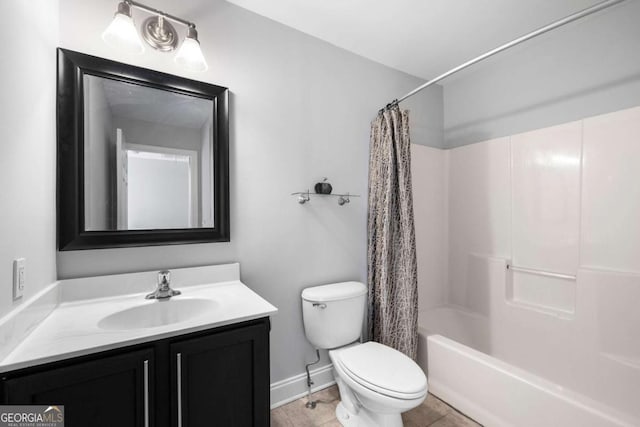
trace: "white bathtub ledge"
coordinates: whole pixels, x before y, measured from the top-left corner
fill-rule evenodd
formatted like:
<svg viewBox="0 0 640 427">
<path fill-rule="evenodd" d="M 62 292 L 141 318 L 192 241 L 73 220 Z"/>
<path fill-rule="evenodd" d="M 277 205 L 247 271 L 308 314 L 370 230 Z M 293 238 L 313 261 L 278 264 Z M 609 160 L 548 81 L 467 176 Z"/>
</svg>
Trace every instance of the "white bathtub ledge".
<svg viewBox="0 0 640 427">
<path fill-rule="evenodd" d="M 537 427 L 543 425 L 561 425 L 565 427 L 633 427 L 639 425 L 640 421 L 592 399 L 561 387 L 551 382 L 495 358 L 439 335 L 432 335 L 427 338 L 429 377 L 430 391 L 472 418 L 485 425 L 531 427 Z"/>
</svg>

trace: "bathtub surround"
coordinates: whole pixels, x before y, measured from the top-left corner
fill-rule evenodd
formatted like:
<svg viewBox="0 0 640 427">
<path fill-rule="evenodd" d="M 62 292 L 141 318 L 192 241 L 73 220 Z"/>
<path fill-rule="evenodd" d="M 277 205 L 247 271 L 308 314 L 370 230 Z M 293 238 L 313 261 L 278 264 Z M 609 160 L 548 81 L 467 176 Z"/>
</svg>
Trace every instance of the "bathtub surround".
<svg viewBox="0 0 640 427">
<path fill-rule="evenodd" d="M 562 420 L 566 426 L 640 425 L 637 397 L 640 393 L 640 341 L 637 303 L 640 290 L 639 172 L 640 127 L 639 93 L 640 57 L 636 54 L 640 28 L 636 25 L 640 10 L 639 2 L 625 2 L 606 12 L 499 56 L 444 83 L 445 145 L 452 150 L 435 150 L 415 146 L 414 169 L 425 170 L 427 165 L 440 164 L 445 173 L 424 173 L 421 181 L 414 180 L 414 198 L 423 215 L 416 215 L 419 271 L 433 271 L 427 280 L 420 277 L 420 364 L 427 367 L 427 334 L 439 334 L 463 344 L 432 355 L 437 359 L 429 373 L 434 391 L 488 425 L 544 425 Z M 574 281 L 507 271 L 506 263 L 578 276 Z M 429 239 L 439 218 L 448 223 L 444 240 Z M 483 383 L 497 384 L 495 389 L 468 387 L 471 375 Z M 435 270 L 433 253 L 448 254 Z M 444 197 L 446 202 L 427 208 L 427 200 L 439 201 Z M 520 406 L 512 396 L 525 396 Z"/>
<path fill-rule="evenodd" d="M 434 271 L 427 279 L 420 278 L 420 364 L 427 367 L 427 334 L 440 334 L 468 347 L 440 353 L 429 374 L 434 391 L 488 425 L 539 425 L 564 419 L 567 426 L 640 425 L 637 397 L 640 393 L 640 343 L 638 310 L 633 305 L 640 296 L 640 236 L 636 218 L 640 217 L 638 174 L 640 123 L 640 58 L 637 54 L 639 2 L 625 2 L 603 13 L 544 36 L 494 58 L 444 82 L 445 144 L 451 150 L 433 150 L 415 146 L 414 170 L 425 170 L 427 165 L 439 164 L 445 173 L 424 173 L 420 183 L 414 179 L 419 271 Z M 576 276 L 577 280 L 563 280 L 505 270 L 506 263 Z M 437 234 L 432 225 L 440 218 L 447 222 L 444 242 L 428 238 Z M 492 389 L 469 387 L 469 376 L 497 385 Z M 432 254 L 439 251 L 448 255 L 435 269 Z M 446 202 L 427 208 L 426 200 L 440 201 L 444 197 Z M 515 396 L 525 396 L 522 406 L 513 401 Z M 557 416 L 549 421 L 547 409 Z"/>
<path fill-rule="evenodd" d="M 518 413 L 508 399 L 515 394 L 527 394 L 536 405 L 557 411 L 559 419 L 574 410 L 579 412 L 575 419 L 591 420 L 567 425 L 637 425 L 640 421 L 636 397 L 640 394 L 640 351 L 639 312 L 635 304 L 640 296 L 640 236 L 637 219 L 640 215 L 640 172 L 637 167 L 640 156 L 640 107 L 628 109 L 439 152 L 426 151 L 420 160 L 435 162 L 440 156 L 446 168 L 446 203 L 439 208 L 447 214 L 448 238 L 440 247 L 448 252 L 446 284 L 434 280 L 421 282 L 420 292 L 436 296 L 445 295 L 440 305 L 421 298 L 420 364 L 427 366 L 424 353 L 426 334 L 440 334 L 486 354 L 482 359 L 463 351 L 460 358 L 478 365 L 464 364 L 464 369 L 482 369 L 482 375 L 508 388 L 496 393 L 490 405 L 483 401 L 486 391 L 460 387 L 459 376 L 450 363 L 438 363 L 445 375 L 429 371 L 429 376 L 446 387 L 435 386 L 434 392 L 456 404 L 484 408 L 485 414 L 469 411 L 481 423 L 501 425 L 493 420 L 502 420 L 505 425 L 544 425 L 543 411 L 531 411 L 528 405 Z M 505 269 L 508 264 L 546 272 L 562 273 L 577 279 L 555 278 Z M 508 366 L 516 369 L 505 377 L 491 377 L 492 373 L 505 372 Z M 454 357 L 442 352 L 439 360 L 452 362 Z M 414 182 L 415 194 L 428 187 Z M 418 251 L 419 268 L 424 259 Z M 418 236 L 418 242 L 426 242 L 425 236 Z"/>
<path fill-rule="evenodd" d="M 407 110 L 401 111 L 397 104 L 379 112 L 371 127 L 368 211 L 368 289 L 369 295 L 368 320 L 369 338 L 398 350 L 415 360 L 417 353 L 417 324 L 418 308 L 417 269 L 411 174 L 411 153 L 409 133 L 409 114 Z"/>
</svg>

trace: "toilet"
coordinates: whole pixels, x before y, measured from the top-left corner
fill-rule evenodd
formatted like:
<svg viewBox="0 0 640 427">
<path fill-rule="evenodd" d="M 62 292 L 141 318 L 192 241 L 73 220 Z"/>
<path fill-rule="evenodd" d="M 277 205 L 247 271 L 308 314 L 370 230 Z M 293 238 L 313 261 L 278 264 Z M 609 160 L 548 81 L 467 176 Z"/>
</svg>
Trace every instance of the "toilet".
<svg viewBox="0 0 640 427">
<path fill-rule="evenodd" d="M 336 409 L 337 418 L 344 427 L 402 427 L 401 413 L 421 405 L 427 395 L 427 379 L 421 368 L 411 359 L 397 350 L 375 342 L 360 343 L 367 292 L 366 286 L 359 282 L 343 282 L 307 288 L 302 293 L 303 319 L 306 337 L 316 349 L 328 349 L 330 358 L 333 364 L 335 378 L 340 392 L 341 400 Z"/>
</svg>

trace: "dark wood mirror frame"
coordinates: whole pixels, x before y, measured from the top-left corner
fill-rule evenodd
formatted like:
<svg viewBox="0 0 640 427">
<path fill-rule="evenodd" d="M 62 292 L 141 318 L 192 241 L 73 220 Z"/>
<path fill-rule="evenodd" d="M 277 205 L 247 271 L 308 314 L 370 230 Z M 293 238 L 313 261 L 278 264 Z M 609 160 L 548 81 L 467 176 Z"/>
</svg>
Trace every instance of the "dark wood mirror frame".
<svg viewBox="0 0 640 427">
<path fill-rule="evenodd" d="M 57 209 L 58 247 L 60 251 L 105 248 L 216 242 L 230 241 L 229 212 L 229 171 L 228 92 L 227 88 L 116 62 L 64 49 L 58 48 L 57 91 Z M 85 225 L 84 180 L 84 99 L 83 78 L 85 74 L 107 78 L 206 99 L 213 100 L 213 160 L 214 186 L 213 202 L 214 228 L 205 228 L 138 230 L 86 231 Z"/>
</svg>

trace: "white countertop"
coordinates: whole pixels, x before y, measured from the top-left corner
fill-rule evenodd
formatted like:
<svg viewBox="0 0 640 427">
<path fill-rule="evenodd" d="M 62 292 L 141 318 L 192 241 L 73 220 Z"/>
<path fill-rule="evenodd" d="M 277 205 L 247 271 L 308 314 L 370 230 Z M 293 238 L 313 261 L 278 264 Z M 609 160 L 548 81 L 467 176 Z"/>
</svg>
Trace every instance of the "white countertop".
<svg viewBox="0 0 640 427">
<path fill-rule="evenodd" d="M 146 342 L 263 317 L 276 313 L 277 309 L 238 280 L 183 286 L 175 285 L 183 294 L 171 298 L 175 301 L 193 298 L 212 300 L 216 303 L 213 308 L 184 321 L 152 327 L 122 330 L 104 329 L 99 326 L 100 321 L 110 315 L 132 307 L 153 304 L 171 304 L 172 301 L 145 300 L 144 296 L 149 292 L 111 296 L 103 296 L 99 298 L 62 301 L 0 361 L 0 372 L 4 372 L 93 353 Z"/>
</svg>

